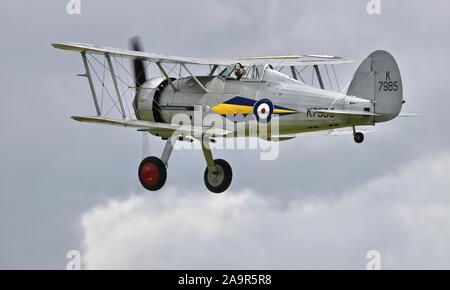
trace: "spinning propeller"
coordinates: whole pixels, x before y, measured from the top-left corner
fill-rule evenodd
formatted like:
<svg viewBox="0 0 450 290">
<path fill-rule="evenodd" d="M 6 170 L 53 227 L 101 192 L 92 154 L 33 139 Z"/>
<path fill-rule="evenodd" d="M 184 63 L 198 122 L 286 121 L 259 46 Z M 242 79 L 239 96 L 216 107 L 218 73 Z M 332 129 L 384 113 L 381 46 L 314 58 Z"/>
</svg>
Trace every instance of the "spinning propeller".
<svg viewBox="0 0 450 290">
<path fill-rule="evenodd" d="M 136 90 L 142 86 L 146 80 L 146 75 L 144 62 L 142 59 L 136 58 L 133 61 L 133 66 Z M 130 39 L 130 49 L 136 51 L 142 52 L 143 51 L 140 39 L 139 37 L 134 37 Z"/>
<path fill-rule="evenodd" d="M 138 58 L 134 58 L 132 64 L 134 75 L 135 80 L 136 96 L 134 102 L 135 109 L 137 106 L 137 99 L 139 92 L 140 87 L 143 85 L 146 80 L 146 72 L 144 62 L 143 60 Z M 141 132 L 142 136 L 142 144 L 141 142 L 142 149 L 142 153 L 143 159 L 149 155 L 149 135 L 147 131 Z M 136 36 L 130 39 L 130 49 L 134 51 L 138 51 L 143 52 L 143 47 L 140 38 Z"/>
</svg>

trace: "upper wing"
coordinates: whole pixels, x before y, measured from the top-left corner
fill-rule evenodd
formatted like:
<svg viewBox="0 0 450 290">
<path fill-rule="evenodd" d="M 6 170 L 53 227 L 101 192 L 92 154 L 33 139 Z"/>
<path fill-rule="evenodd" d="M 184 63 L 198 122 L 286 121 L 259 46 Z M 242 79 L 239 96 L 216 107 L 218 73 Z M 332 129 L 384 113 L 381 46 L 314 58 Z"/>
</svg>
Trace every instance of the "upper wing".
<svg viewBox="0 0 450 290">
<path fill-rule="evenodd" d="M 143 130 L 161 130 L 166 131 L 170 133 L 177 132 L 181 134 L 191 135 L 195 135 L 197 134 L 201 135 L 214 136 L 225 136 L 232 131 L 224 130 L 219 128 L 209 127 L 202 127 L 186 125 L 179 126 L 166 123 L 156 122 L 137 120 L 130 120 L 116 119 L 104 117 L 92 116 L 72 116 L 71 118 L 77 121 L 84 122 L 118 126 L 135 128 Z"/>
<path fill-rule="evenodd" d="M 276 56 L 248 57 L 220 58 L 198 58 L 174 56 L 152 53 L 127 50 L 117 48 L 97 47 L 93 45 L 78 43 L 63 42 L 61 43 L 54 43 L 52 46 L 59 49 L 80 52 L 88 52 L 94 54 L 110 54 L 124 57 L 145 59 L 152 62 L 169 63 L 195 64 L 200 65 L 232 65 L 230 64 L 240 63 L 245 66 L 256 64 L 271 64 L 275 66 L 288 66 L 311 65 L 334 64 L 341 64 L 354 62 L 351 60 L 335 56 L 315 55 L 298 55 Z"/>
<path fill-rule="evenodd" d="M 214 64 L 221 65 L 229 65 L 234 62 L 230 60 L 226 61 L 222 61 L 214 59 L 210 59 L 206 58 L 202 59 L 198 58 L 182 57 L 174 56 L 152 53 L 128 50 L 121 49 L 117 48 L 101 47 L 97 47 L 93 45 L 88 44 L 63 42 L 64 43 L 56 43 L 52 44 L 52 46 L 59 49 L 80 52 L 88 52 L 94 54 L 109 54 L 131 58 L 138 58 L 148 60 L 152 62 L 171 63 L 197 64 L 204 65 Z"/>
<path fill-rule="evenodd" d="M 347 59 L 340 57 L 336 56 L 320 55 L 288 55 L 284 56 L 272 56 L 250 57 L 243 57 L 225 58 L 233 61 L 235 63 L 240 63 L 245 66 L 256 64 L 270 64 L 276 66 L 293 66 L 316 65 L 345 64 L 354 62 L 353 60 Z"/>
</svg>

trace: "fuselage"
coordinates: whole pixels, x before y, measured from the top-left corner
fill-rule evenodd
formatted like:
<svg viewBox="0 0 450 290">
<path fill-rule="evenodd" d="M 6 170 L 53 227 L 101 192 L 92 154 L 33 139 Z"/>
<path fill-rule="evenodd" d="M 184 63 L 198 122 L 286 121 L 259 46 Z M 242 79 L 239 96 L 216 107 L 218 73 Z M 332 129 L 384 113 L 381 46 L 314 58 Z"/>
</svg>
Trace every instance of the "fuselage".
<svg viewBox="0 0 450 290">
<path fill-rule="evenodd" d="M 181 113 L 188 115 L 190 119 L 194 120 L 196 111 L 201 110 L 203 117 L 213 114 L 220 115 L 228 120 L 232 119 L 235 123 L 246 122 L 251 123 L 253 117 L 246 104 L 263 99 L 268 99 L 276 106 L 283 109 L 278 112 L 288 112 L 274 115 L 279 124 L 279 135 L 334 129 L 359 125 L 374 125 L 374 118 L 370 116 L 349 116 L 337 114 L 333 114 L 333 110 L 347 110 L 373 112 L 375 107 L 369 100 L 363 99 L 313 87 L 305 84 L 275 70 L 266 69 L 263 77 L 258 79 L 244 78 L 239 80 L 231 78 L 223 78 L 219 76 L 199 76 L 195 78 L 208 90 L 206 92 L 196 81 L 192 76 L 173 80 L 173 84 L 176 90 L 162 78 L 156 78 L 147 81 L 138 94 L 137 109 L 138 119 L 171 123 L 174 116 Z M 237 99 L 245 105 L 230 104 L 230 100 Z M 315 112 L 317 110 L 329 110 L 329 113 Z"/>
</svg>

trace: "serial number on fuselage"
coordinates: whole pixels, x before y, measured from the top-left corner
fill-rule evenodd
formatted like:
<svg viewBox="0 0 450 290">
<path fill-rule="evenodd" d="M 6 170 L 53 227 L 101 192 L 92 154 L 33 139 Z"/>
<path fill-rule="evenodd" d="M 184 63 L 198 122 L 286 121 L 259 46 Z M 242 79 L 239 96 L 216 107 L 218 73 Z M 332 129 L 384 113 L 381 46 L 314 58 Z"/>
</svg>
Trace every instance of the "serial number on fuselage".
<svg viewBox="0 0 450 290">
<path fill-rule="evenodd" d="M 336 115 L 332 113 L 320 112 L 316 112 L 319 111 L 332 111 L 335 109 L 333 108 L 307 108 L 307 117 L 312 118 L 332 118 Z"/>
</svg>

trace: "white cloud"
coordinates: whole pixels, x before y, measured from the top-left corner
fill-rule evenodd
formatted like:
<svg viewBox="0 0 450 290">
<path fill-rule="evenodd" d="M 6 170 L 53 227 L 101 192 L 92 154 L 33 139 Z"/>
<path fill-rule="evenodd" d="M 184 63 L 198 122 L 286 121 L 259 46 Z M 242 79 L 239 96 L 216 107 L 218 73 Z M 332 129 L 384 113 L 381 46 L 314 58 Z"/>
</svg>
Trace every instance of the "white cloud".
<svg viewBox="0 0 450 290">
<path fill-rule="evenodd" d="M 247 190 L 216 195 L 197 192 L 186 192 L 179 188 L 170 188 L 164 192 L 133 195 L 124 200 L 115 199 L 95 207 L 82 216 L 83 240 L 83 261 L 88 268 L 246 268 L 348 268 L 365 269 L 367 250 L 375 249 L 382 253 L 382 268 L 450 268 L 450 180 L 447 175 L 450 170 L 450 153 L 435 158 L 416 161 L 395 172 L 371 181 L 357 190 L 332 198 L 302 199 L 301 187 L 295 201 L 284 204 L 263 194 Z"/>
</svg>

